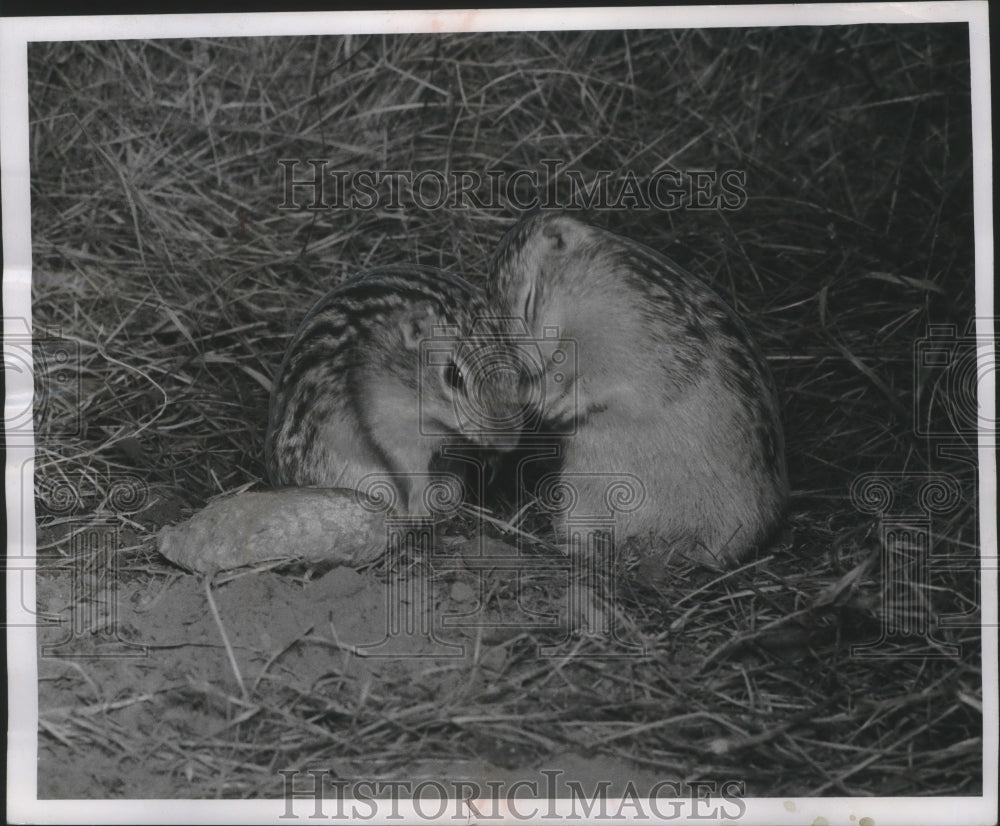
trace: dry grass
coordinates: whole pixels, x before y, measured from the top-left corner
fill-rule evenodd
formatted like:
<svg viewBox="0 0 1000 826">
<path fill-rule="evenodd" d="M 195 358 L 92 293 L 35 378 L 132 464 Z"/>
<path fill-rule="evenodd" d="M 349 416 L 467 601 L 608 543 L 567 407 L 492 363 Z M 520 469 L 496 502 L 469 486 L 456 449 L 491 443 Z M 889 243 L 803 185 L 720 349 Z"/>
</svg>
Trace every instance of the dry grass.
<svg viewBox="0 0 1000 826">
<path fill-rule="evenodd" d="M 481 755 L 483 742 L 509 744 L 523 764 L 566 749 L 627 757 L 667 778 L 743 778 L 749 795 L 963 795 L 981 789 L 981 694 L 976 579 L 977 517 L 974 452 L 960 441 L 920 437 L 913 422 L 921 403 L 914 380 L 914 348 L 930 324 L 966 326 L 973 313 L 970 110 L 967 33 L 958 26 L 619 32 L 34 44 L 30 50 L 34 320 L 79 344 L 82 395 L 51 411 L 38 437 L 39 481 L 134 474 L 189 508 L 262 479 L 262 443 L 269 381 L 297 321 L 316 297 L 361 268 L 402 260 L 445 267 L 475 280 L 516 209 L 282 210 L 280 158 L 330 158 L 330 169 L 438 170 L 537 169 L 550 157 L 584 173 L 630 170 L 641 180 L 661 169 L 746 170 L 749 201 L 740 211 L 615 211 L 595 219 L 667 253 L 715 285 L 741 310 L 772 363 L 784 403 L 793 494 L 788 530 L 767 556 L 721 578 L 697 571 L 650 579 L 638 559 L 623 558 L 620 611 L 628 634 L 644 640 L 650 656 L 609 665 L 593 640 L 557 667 L 535 658 L 531 639 L 514 641 L 496 690 L 421 694 L 404 678 L 381 685 L 378 703 L 337 709 L 322 681 L 305 694 L 268 686 L 246 706 L 217 686 L 168 688 L 148 702 L 193 707 L 235 722 L 216 735 L 164 733 L 168 772 L 182 773 L 182 755 L 194 755 L 226 779 L 200 793 L 247 797 L 273 788 L 275 767 L 328 766 L 349 757 L 377 772 L 404 771 L 411 758 Z M 934 618 L 971 611 L 968 623 L 933 628 L 936 640 L 961 647 L 961 656 L 941 655 L 919 633 L 897 639 L 894 656 L 852 657 L 851 645 L 876 640 L 884 624 L 899 625 L 881 597 L 880 520 L 851 504 L 850 484 L 870 473 L 952 473 L 961 491 L 956 507 L 933 518 L 931 579 L 911 584 L 910 605 Z M 102 715 L 73 717 L 55 740 L 121 756 L 150 754 L 145 734 Z M 152 555 L 150 517 L 118 516 L 133 541 L 126 577 L 157 577 L 167 566 Z M 79 432 L 59 437 L 60 412 L 80 411 Z M 909 514 L 916 496 L 903 482 L 893 484 Z M 943 441 L 959 445 L 945 458 L 936 451 Z"/>
</svg>

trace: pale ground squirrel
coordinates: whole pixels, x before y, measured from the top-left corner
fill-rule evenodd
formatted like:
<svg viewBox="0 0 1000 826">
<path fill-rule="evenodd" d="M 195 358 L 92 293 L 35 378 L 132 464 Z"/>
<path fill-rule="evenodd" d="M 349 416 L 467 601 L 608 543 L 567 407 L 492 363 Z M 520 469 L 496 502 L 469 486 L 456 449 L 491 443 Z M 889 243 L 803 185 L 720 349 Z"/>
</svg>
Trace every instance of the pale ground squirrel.
<svg viewBox="0 0 1000 826">
<path fill-rule="evenodd" d="M 540 343 L 542 369 L 523 381 L 524 398 L 534 400 L 549 431 L 564 430 L 562 474 L 577 496 L 573 514 L 608 514 L 607 484 L 617 474 L 633 477 L 641 483 L 642 505 L 614 516 L 616 536 L 650 536 L 670 551 L 711 565 L 722 565 L 739 560 L 768 537 L 781 516 L 788 491 L 783 435 L 775 389 L 766 363 L 735 312 L 707 285 L 653 249 L 561 213 L 538 213 L 526 218 L 504 236 L 491 262 L 486 294 L 494 312 L 524 319 L 529 337 Z M 570 513 L 556 515 L 556 532 L 565 537 Z M 553 354 L 574 354 L 574 359 L 553 361 Z"/>
</svg>

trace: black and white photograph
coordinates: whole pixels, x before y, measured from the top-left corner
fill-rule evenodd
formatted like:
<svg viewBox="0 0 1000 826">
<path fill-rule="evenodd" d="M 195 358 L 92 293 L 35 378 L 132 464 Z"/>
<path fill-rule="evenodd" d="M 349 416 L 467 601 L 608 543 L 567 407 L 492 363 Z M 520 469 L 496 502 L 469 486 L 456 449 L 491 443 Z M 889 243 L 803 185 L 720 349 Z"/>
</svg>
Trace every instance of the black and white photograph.
<svg viewBox="0 0 1000 826">
<path fill-rule="evenodd" d="M 994 824 L 997 816 L 997 583 L 995 387 L 989 45 L 985 2 L 931 4 L 83 17 L 2 19 L 3 287 L 7 525 L 8 805 L 11 822 L 281 822 L 310 818 L 401 823 L 702 822 L 793 824 Z"/>
</svg>

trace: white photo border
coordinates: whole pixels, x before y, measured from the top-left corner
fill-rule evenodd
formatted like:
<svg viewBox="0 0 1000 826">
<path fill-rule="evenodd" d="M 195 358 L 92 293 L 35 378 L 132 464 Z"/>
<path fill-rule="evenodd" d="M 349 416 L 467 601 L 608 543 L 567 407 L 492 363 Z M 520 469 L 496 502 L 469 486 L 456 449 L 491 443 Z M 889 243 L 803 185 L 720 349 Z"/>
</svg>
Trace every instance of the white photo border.
<svg viewBox="0 0 1000 826">
<path fill-rule="evenodd" d="M 305 12 L 248 14 L 156 15 L 0 19 L 0 156 L 3 216 L 3 316 L 31 320 L 31 263 L 27 43 L 35 41 L 390 33 L 771 26 L 968 22 L 971 66 L 976 296 L 976 317 L 993 316 L 993 223 L 988 5 L 985 1 L 736 6 L 362 12 Z M 33 618 L 21 606 L 35 604 L 33 575 L 26 574 L 35 552 L 34 497 L 20 495 L 22 467 L 31 466 L 34 445 L 9 445 L 6 453 L 8 708 L 7 802 L 9 822 L 56 823 L 282 823 L 283 801 L 158 800 L 154 805 L 142 800 L 37 800 L 37 647 Z M 806 823 L 929 826 L 942 823 L 983 824 L 996 822 L 998 778 L 996 458 L 987 439 L 979 440 L 982 600 L 984 699 L 983 795 L 978 797 L 854 799 L 837 797 L 745 799 L 746 812 L 739 823 L 799 824 Z M 981 353 L 979 398 L 981 422 L 995 422 L 995 348 Z M 7 370 L 5 412 L 28 409 L 32 396 L 32 375 Z M 422 822 L 404 801 L 395 809 L 404 817 L 394 822 Z M 542 816 L 529 819 L 497 819 L 488 822 L 549 822 Z M 390 813 L 384 808 L 372 823 Z"/>
</svg>

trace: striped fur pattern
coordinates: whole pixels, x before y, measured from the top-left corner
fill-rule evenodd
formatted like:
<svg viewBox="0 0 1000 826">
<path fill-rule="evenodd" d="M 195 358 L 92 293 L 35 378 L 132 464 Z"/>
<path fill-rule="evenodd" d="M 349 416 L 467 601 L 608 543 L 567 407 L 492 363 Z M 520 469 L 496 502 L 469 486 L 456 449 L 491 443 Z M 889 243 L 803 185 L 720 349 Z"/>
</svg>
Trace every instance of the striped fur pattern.
<svg viewBox="0 0 1000 826">
<path fill-rule="evenodd" d="M 502 372 L 475 369 L 484 348 L 475 346 L 472 332 L 481 330 L 486 316 L 482 292 L 453 274 L 427 267 L 400 265 L 377 269 L 345 281 L 320 299 L 305 317 L 289 345 L 273 386 L 264 456 L 271 482 L 276 486 L 364 488 L 368 474 L 394 474 L 398 509 L 415 515 L 429 512 L 423 496 L 433 478 L 429 469 L 444 443 L 483 443 L 503 442 L 506 424 L 494 427 L 477 412 L 502 410 L 517 398 L 516 378 Z"/>
<path fill-rule="evenodd" d="M 545 328 L 558 328 L 560 339 L 575 344 L 578 366 L 574 376 L 557 387 L 549 380 L 552 364 L 542 371 L 543 388 L 533 388 L 533 397 L 542 399 L 542 419 L 572 424 L 564 444 L 563 475 L 576 491 L 578 513 L 606 514 L 604 481 L 595 474 L 629 473 L 641 480 L 647 499 L 637 510 L 615 516 L 617 534 L 665 540 L 674 552 L 715 566 L 739 560 L 768 536 L 781 516 L 787 492 L 783 436 L 775 389 L 766 362 L 734 311 L 707 285 L 659 253 L 632 240 L 583 223 L 565 214 L 543 212 L 529 216 L 505 235 L 491 262 L 486 297 L 495 310 L 523 318 L 531 335 L 540 336 Z M 556 527 L 566 532 L 565 516 Z"/>
</svg>

